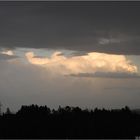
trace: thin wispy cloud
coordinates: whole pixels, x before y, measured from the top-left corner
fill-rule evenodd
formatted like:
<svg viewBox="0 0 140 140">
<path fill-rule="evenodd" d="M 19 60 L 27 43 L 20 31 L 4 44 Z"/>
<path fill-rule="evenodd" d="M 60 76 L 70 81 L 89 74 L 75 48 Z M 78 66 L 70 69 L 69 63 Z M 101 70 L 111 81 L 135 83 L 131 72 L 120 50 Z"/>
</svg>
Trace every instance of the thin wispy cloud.
<svg viewBox="0 0 140 140">
<path fill-rule="evenodd" d="M 132 73 L 118 72 L 96 72 L 94 73 L 86 73 L 72 74 L 70 76 L 78 77 L 82 77 L 95 78 L 114 78 L 118 79 L 122 78 L 126 79 L 130 78 L 128 79 L 136 78 L 140 78 L 140 75 L 136 73 Z"/>
</svg>

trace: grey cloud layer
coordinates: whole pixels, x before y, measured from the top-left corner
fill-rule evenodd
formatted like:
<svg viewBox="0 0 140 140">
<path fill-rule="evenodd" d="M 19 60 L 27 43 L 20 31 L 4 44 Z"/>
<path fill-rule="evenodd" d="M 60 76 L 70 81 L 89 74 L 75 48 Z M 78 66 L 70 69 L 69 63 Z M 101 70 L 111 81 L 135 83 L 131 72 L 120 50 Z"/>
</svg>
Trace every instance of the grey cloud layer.
<svg viewBox="0 0 140 140">
<path fill-rule="evenodd" d="M 140 55 L 140 17 L 139 19 L 140 11 L 140 2 L 89 2 L 54 2 L 41 2 L 0 2 L 0 44 L 1 47 L 23 47 L 40 48 L 63 49 L 67 49 L 72 50 L 89 52 L 90 51 L 94 51 L 111 53 L 122 54 L 131 54 Z"/>
<path fill-rule="evenodd" d="M 132 79 L 133 78 L 140 78 L 140 76 L 138 74 L 134 73 L 133 74 L 129 73 L 124 73 L 120 72 L 122 73 L 107 72 L 98 72 L 94 73 L 84 73 L 76 74 L 72 74 L 69 76 L 79 77 L 83 77 L 98 78 L 116 78 L 120 79 L 121 78 L 126 78 L 124 79 L 128 78 Z"/>
</svg>

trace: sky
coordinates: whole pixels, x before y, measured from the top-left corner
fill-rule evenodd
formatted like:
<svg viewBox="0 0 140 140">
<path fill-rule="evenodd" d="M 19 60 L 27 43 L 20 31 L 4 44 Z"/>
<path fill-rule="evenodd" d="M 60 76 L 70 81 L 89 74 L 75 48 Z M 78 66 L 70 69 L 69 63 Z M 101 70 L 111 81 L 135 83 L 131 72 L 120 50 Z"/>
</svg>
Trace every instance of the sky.
<svg viewBox="0 0 140 140">
<path fill-rule="evenodd" d="M 122 1 L 124 2 L 116 1 L 87 1 L 41 1 L 43 2 L 35 1 L 26 2 L 28 1 L 0 1 L 0 83 L 0 99 L 3 111 L 8 106 L 13 112 L 19 109 L 21 105 L 28 105 L 32 104 L 45 105 L 52 108 L 58 108 L 59 105 L 64 106 L 78 106 L 82 108 L 103 108 L 120 108 L 127 105 L 131 108 L 140 108 L 140 26 L 140 1 Z"/>
</svg>

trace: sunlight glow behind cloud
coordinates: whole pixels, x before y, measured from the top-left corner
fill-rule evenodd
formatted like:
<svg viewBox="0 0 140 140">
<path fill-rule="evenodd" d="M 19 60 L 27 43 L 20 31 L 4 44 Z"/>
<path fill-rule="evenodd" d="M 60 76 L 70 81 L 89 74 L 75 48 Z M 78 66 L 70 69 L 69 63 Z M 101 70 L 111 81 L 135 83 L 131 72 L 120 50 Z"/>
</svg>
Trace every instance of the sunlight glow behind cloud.
<svg viewBox="0 0 140 140">
<path fill-rule="evenodd" d="M 32 64 L 41 66 L 46 68 L 52 72 L 63 74 L 63 75 L 68 74 L 90 73 L 102 72 L 121 73 L 134 74 L 138 73 L 138 70 L 136 65 L 135 65 L 123 55 L 116 55 L 101 53 L 93 52 L 86 54 L 88 55 L 76 56 L 68 57 L 64 56 L 61 52 L 54 52 L 50 58 L 46 57 L 44 58 L 40 57 L 36 57 L 34 53 L 32 52 L 28 52 L 24 55 L 26 55 L 28 61 Z"/>
</svg>

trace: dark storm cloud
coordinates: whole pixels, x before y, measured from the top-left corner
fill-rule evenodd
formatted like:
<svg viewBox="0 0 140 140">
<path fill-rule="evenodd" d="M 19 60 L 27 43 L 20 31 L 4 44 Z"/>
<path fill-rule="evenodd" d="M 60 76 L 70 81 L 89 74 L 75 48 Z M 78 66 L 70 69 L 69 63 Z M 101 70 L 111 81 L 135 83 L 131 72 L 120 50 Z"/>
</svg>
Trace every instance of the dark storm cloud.
<svg viewBox="0 0 140 140">
<path fill-rule="evenodd" d="M 1 0 L 0 5 L 0 46 L 10 48 L 22 47 L 39 48 L 64 49 L 89 52 L 90 51 L 94 51 L 110 53 L 123 54 L 129 54 L 140 55 L 140 17 L 140 2 L 110 2 L 94 2 L 96 1 L 85 2 L 81 1 L 77 2 L 63 2 L 65 1 L 54 2 L 56 1 L 48 2 L 2 2 Z"/>
</svg>

